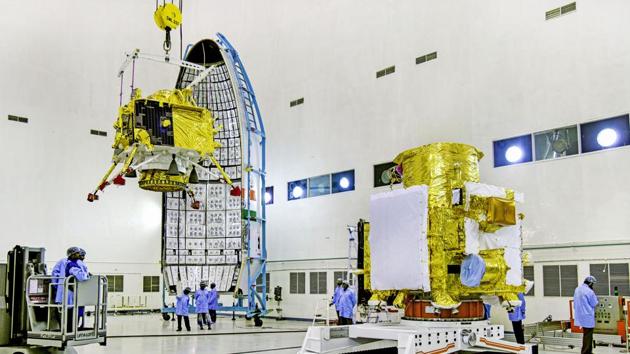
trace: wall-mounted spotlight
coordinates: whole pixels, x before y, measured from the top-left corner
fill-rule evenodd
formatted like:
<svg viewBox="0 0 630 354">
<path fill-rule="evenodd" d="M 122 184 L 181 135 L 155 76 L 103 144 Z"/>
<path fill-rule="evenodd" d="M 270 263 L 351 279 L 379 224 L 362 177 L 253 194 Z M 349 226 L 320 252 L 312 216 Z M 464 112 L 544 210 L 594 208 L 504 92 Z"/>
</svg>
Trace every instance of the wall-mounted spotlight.
<svg viewBox="0 0 630 354">
<path fill-rule="evenodd" d="M 618 139 L 618 135 L 616 131 L 614 129 L 610 128 L 603 128 L 597 135 L 597 140 L 598 144 L 602 147 L 610 147 L 616 143 Z"/>
<path fill-rule="evenodd" d="M 293 200 L 302 199 L 307 197 L 306 190 L 307 192 L 307 180 L 305 179 L 289 182 L 288 182 L 287 186 L 288 196 L 288 200 Z"/>
<path fill-rule="evenodd" d="M 520 162 L 523 157 L 523 151 L 520 146 L 513 145 L 508 148 L 505 153 L 505 157 L 508 162 L 513 163 Z"/>
<path fill-rule="evenodd" d="M 522 163 L 532 161 L 533 154 L 532 153 L 532 138 L 531 134 L 499 140 L 493 142 L 494 162 L 494 167 L 499 167 L 507 165 Z"/>
<path fill-rule="evenodd" d="M 264 200 L 266 205 L 268 205 L 273 204 L 274 200 L 274 193 L 273 186 L 269 186 L 265 188 Z"/>
</svg>

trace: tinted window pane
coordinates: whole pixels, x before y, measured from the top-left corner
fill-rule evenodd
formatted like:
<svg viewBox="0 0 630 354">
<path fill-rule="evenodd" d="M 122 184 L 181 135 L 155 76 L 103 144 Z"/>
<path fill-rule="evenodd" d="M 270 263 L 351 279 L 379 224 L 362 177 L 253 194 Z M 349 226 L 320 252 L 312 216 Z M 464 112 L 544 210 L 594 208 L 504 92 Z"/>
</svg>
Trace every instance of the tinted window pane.
<svg viewBox="0 0 630 354">
<path fill-rule="evenodd" d="M 330 175 L 321 175 L 323 176 L 312 177 L 309 179 L 308 188 L 309 188 L 308 193 L 309 197 L 319 196 L 326 195 L 331 193 L 330 180 Z"/>
<path fill-rule="evenodd" d="M 558 266 L 543 266 L 543 286 L 544 296 L 560 296 L 560 275 Z"/>
<path fill-rule="evenodd" d="M 537 133 L 534 134 L 535 152 L 535 160 L 542 160 L 558 158 L 577 154 L 579 149 L 577 126 L 570 126 Z"/>
<path fill-rule="evenodd" d="M 593 275 L 597 280 L 593 287 L 595 294 L 600 295 L 606 295 L 604 296 L 610 295 L 609 290 L 609 273 L 607 264 L 591 264 L 589 268 L 590 268 L 590 275 Z"/>
<path fill-rule="evenodd" d="M 609 264 L 610 276 L 610 285 L 611 295 L 613 295 L 616 287 L 617 287 L 619 297 L 620 296 L 630 296 L 630 282 L 629 267 L 628 263 L 621 263 L 617 264 Z"/>
<path fill-rule="evenodd" d="M 561 290 L 561 296 L 566 296 L 570 297 L 573 296 L 575 289 L 578 285 L 577 272 L 577 265 L 561 265 L 560 268 Z"/>
<path fill-rule="evenodd" d="M 621 116 L 605 119 L 593 122 L 585 123 L 580 125 L 582 152 L 588 152 L 617 147 L 626 145 L 630 145 L 630 123 L 628 114 Z"/>
<path fill-rule="evenodd" d="M 351 191 L 355 189 L 355 185 L 354 170 L 350 170 L 348 171 L 340 172 L 332 174 L 332 193 L 337 193 Z"/>
<path fill-rule="evenodd" d="M 532 266 L 524 266 L 523 269 L 523 274 L 524 278 L 533 282 L 534 282 L 534 267 Z M 534 296 L 535 294 L 535 282 L 531 289 L 526 295 L 530 296 Z"/>
<path fill-rule="evenodd" d="M 493 144 L 494 162 L 494 166 L 498 167 L 532 161 L 532 147 L 531 134 L 495 141 Z"/>
<path fill-rule="evenodd" d="M 289 182 L 287 185 L 288 196 L 288 200 L 293 200 L 302 199 L 307 197 L 307 179 L 302 179 L 304 180 L 300 180 Z"/>
</svg>

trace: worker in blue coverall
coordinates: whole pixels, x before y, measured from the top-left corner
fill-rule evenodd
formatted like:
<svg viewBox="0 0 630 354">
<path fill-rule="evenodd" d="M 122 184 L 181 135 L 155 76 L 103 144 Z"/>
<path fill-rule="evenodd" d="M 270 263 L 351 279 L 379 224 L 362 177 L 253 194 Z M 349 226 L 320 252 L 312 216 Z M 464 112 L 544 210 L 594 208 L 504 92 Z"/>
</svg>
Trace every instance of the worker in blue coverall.
<svg viewBox="0 0 630 354">
<path fill-rule="evenodd" d="M 574 320 L 574 324 L 583 328 L 583 339 L 581 353 L 584 354 L 592 354 L 593 344 L 593 332 L 595 325 L 595 309 L 598 303 L 598 299 L 593 290 L 593 285 L 597 282 L 596 278 L 592 276 L 589 276 L 585 278 L 584 282 L 575 289 L 573 303 L 575 313 Z"/>
<path fill-rule="evenodd" d="M 208 329 L 211 329 L 211 325 L 208 321 L 208 315 L 209 307 L 208 309 L 209 292 L 206 288 L 207 286 L 206 282 L 200 282 L 200 288 L 196 291 L 194 296 L 195 300 L 195 304 L 197 316 L 197 321 L 199 328 L 203 330 L 203 325 L 207 323 Z"/>
<path fill-rule="evenodd" d="M 526 318 L 525 311 L 526 313 L 526 305 L 525 298 L 523 293 L 518 293 L 518 298 L 521 302 L 521 305 L 513 307 L 508 313 L 509 318 L 512 323 L 513 330 L 517 343 L 521 344 L 525 344 L 523 325 L 522 321 Z"/>
<path fill-rule="evenodd" d="M 216 323 L 217 311 L 219 307 L 219 295 L 216 288 L 216 284 L 215 283 L 211 283 L 210 288 L 210 290 L 208 294 L 208 308 L 210 315 L 210 322 L 208 323 L 212 324 Z"/>
<path fill-rule="evenodd" d="M 191 289 L 188 287 L 186 287 L 181 294 L 176 297 L 176 306 L 177 326 L 178 326 L 176 331 L 182 331 L 181 321 L 183 317 L 187 331 L 191 331 L 189 319 L 189 311 L 190 299 L 189 294 L 191 293 Z"/>
<path fill-rule="evenodd" d="M 87 275 L 91 276 L 91 273 L 89 273 L 87 266 L 85 263 L 86 252 L 83 248 L 79 248 L 79 258 L 77 261 L 77 263 L 84 273 L 89 274 Z M 81 314 L 79 319 L 80 321 L 80 329 L 84 328 L 85 324 L 85 316 L 84 307 L 80 307 L 79 309 L 79 313 Z"/>
<path fill-rule="evenodd" d="M 489 320 L 491 315 L 491 305 L 486 303 L 484 303 L 484 320 Z"/>
<path fill-rule="evenodd" d="M 53 289 L 56 293 L 52 295 L 57 300 L 56 292 L 59 287 L 63 287 L 65 276 L 65 270 L 68 259 L 73 253 L 80 252 L 80 249 L 77 247 L 71 247 L 67 249 L 66 257 L 61 258 L 54 266 L 51 273 L 53 280 L 52 278 Z M 62 297 L 61 295 L 58 302 L 55 300 L 56 303 L 60 304 Z"/>
<path fill-rule="evenodd" d="M 85 271 L 78 263 L 80 256 L 80 251 L 79 249 L 68 257 L 64 273 L 66 278 L 73 275 L 75 280 L 80 282 L 88 280 L 90 277 L 89 273 Z M 72 332 L 74 328 L 73 323 L 74 307 L 68 307 L 68 315 L 66 320 L 67 330 L 68 332 Z M 61 303 L 64 299 L 64 287 L 60 286 L 56 294 L 56 302 Z M 67 295 L 65 296 L 68 305 L 74 305 L 73 290 L 69 290 Z M 84 308 L 79 308 L 77 312 L 79 318 L 83 315 L 82 310 Z"/>
<path fill-rule="evenodd" d="M 338 301 L 339 303 L 339 298 L 343 290 L 342 288 L 342 284 L 343 280 L 339 277 L 337 280 L 336 286 L 334 290 L 333 297 L 330 306 L 334 305 L 337 314 L 338 322 L 340 321 L 339 312 L 339 308 Z"/>
<path fill-rule="evenodd" d="M 342 291 L 338 300 L 339 306 L 340 325 L 349 325 L 353 324 L 353 315 L 354 307 L 357 302 L 356 297 L 353 290 L 349 288 L 348 283 L 344 281 L 342 285 Z"/>
</svg>

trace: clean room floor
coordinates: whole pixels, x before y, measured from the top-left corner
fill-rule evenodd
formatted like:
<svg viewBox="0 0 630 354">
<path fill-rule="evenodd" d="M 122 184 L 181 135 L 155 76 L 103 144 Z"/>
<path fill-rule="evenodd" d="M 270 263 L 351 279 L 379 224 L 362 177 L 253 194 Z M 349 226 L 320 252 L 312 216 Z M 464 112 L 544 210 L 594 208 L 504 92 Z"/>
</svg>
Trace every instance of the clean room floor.
<svg viewBox="0 0 630 354">
<path fill-rule="evenodd" d="M 173 353 L 269 353 L 296 353 L 301 345 L 306 329 L 312 322 L 268 319 L 263 319 L 263 327 L 255 327 L 253 322 L 237 317 L 235 321 L 228 317 L 219 316 L 217 321 L 212 330 L 199 330 L 196 323 L 196 316 L 191 316 L 191 332 L 186 331 L 176 332 L 176 321 L 164 321 L 160 314 L 108 316 L 108 344 L 104 347 L 97 345 L 89 345 L 76 348 L 79 353 Z"/>
<path fill-rule="evenodd" d="M 170 354 L 183 353 L 218 353 L 222 354 L 235 353 L 296 353 L 302 343 L 306 328 L 312 323 L 305 321 L 277 321 L 273 319 L 265 319 L 262 328 L 253 327 L 253 322 L 238 317 L 234 322 L 230 317 L 219 317 L 218 322 L 211 331 L 197 329 L 196 316 L 191 316 L 191 332 L 175 332 L 176 326 L 176 321 L 164 321 L 160 315 L 156 314 L 146 315 L 121 315 L 108 317 L 108 344 L 104 347 L 97 345 L 89 345 L 76 348 L 78 353 L 84 354 L 99 353 L 166 353 Z M 573 350 L 547 346 L 546 350 L 540 349 L 539 353 L 579 353 L 579 347 Z M 620 353 L 623 348 L 599 346 L 593 352 L 597 354 L 607 354 Z"/>
</svg>

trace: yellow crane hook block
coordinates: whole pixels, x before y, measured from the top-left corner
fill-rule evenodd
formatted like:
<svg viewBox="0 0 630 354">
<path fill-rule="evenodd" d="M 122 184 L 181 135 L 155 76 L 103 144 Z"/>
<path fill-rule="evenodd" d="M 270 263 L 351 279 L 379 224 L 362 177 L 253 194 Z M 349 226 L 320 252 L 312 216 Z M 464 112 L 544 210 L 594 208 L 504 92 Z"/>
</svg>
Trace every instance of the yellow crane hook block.
<svg viewBox="0 0 630 354">
<path fill-rule="evenodd" d="M 158 27 L 166 32 L 165 36 L 165 40 L 163 44 L 163 48 L 166 54 L 166 61 L 168 61 L 168 54 L 171 48 L 171 42 L 170 31 L 175 29 L 181 24 L 182 20 L 182 16 L 181 12 L 178 7 L 171 3 L 167 3 L 159 7 L 158 7 L 154 14 L 154 21 Z"/>
<path fill-rule="evenodd" d="M 160 29 L 168 31 L 176 29 L 180 25 L 182 21 L 182 15 L 178 7 L 171 3 L 167 3 L 157 8 L 154 14 L 154 20 L 156 24 Z"/>
</svg>

